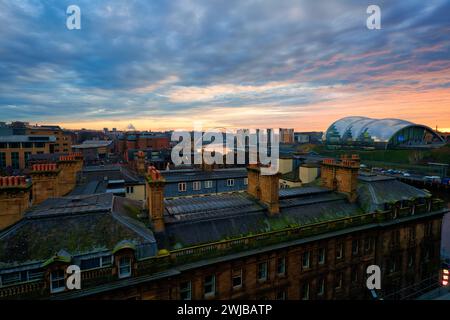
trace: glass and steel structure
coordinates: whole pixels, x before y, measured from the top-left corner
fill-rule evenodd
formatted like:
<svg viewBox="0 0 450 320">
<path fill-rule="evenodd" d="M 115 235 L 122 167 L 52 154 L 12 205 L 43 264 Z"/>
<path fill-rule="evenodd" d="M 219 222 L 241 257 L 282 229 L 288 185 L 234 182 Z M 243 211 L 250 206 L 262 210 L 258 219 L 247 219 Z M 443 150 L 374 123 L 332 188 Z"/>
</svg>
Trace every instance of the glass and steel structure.
<svg viewBox="0 0 450 320">
<path fill-rule="evenodd" d="M 343 118 L 333 123 L 326 131 L 323 138 L 327 144 L 342 145 L 352 145 L 371 146 L 385 148 L 402 148 L 433 147 L 445 145 L 445 140 L 430 128 L 426 126 L 399 119 L 375 119 L 364 117 L 353 116 Z"/>
</svg>

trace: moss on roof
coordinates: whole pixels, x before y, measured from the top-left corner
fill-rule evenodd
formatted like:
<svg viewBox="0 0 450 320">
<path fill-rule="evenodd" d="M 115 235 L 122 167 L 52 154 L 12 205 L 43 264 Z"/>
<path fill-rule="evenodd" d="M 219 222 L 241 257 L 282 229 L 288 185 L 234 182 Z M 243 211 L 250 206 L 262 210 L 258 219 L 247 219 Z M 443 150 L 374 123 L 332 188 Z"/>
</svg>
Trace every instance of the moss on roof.
<svg viewBox="0 0 450 320">
<path fill-rule="evenodd" d="M 99 213 L 93 213 L 61 217 L 24 220 L 17 225 L 15 229 L 0 238 L 0 266 L 4 265 L 17 264 L 28 262 L 34 262 L 47 260 L 62 249 L 73 255 L 92 252 L 99 250 L 111 250 L 121 241 L 125 239 L 134 242 L 143 242 L 145 239 L 129 228 L 128 228 L 115 219 L 109 213 L 101 212 Z"/>
</svg>

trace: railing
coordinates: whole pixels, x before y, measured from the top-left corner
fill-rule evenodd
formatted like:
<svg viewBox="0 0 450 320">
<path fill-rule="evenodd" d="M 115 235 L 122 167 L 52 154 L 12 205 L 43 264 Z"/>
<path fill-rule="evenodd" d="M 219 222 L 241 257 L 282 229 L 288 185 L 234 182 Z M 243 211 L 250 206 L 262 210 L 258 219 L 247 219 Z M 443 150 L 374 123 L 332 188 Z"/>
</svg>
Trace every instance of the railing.
<svg viewBox="0 0 450 320">
<path fill-rule="evenodd" d="M 167 266 L 169 264 L 176 264 L 195 261 L 198 258 L 211 258 L 229 253 L 237 252 L 250 249 L 287 241 L 330 232 L 371 223 L 376 223 L 394 219 L 392 211 L 377 212 L 342 218 L 330 221 L 315 223 L 307 225 L 291 227 L 281 230 L 277 230 L 255 235 L 251 235 L 240 238 L 222 240 L 217 242 L 198 245 L 191 247 L 173 250 L 166 255 L 149 258 L 139 269 L 142 273 L 149 268 L 156 269 L 155 265 L 162 264 Z M 413 212 L 412 207 L 404 207 L 399 210 L 398 217 L 411 216 Z M 416 204 L 413 215 L 425 213 L 428 211 L 426 204 Z M 432 211 L 443 208 L 443 201 L 439 200 L 432 200 Z"/>
<path fill-rule="evenodd" d="M 44 285 L 44 281 L 42 280 L 36 280 L 38 281 L 29 282 L 11 286 L 0 288 L 0 299 L 12 298 L 16 296 L 29 296 L 38 295 L 43 289 Z"/>
</svg>

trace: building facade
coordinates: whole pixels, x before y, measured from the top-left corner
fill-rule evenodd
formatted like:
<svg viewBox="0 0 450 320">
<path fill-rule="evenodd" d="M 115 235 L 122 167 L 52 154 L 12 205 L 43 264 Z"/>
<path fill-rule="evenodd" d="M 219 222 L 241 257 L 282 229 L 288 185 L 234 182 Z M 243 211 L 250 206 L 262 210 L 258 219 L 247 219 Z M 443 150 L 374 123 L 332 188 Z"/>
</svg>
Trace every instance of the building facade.
<svg viewBox="0 0 450 320">
<path fill-rule="evenodd" d="M 28 126 L 26 130 L 26 135 L 47 136 L 55 136 L 54 148 L 54 152 L 59 153 L 67 153 L 72 151 L 73 137 L 72 133 L 68 131 L 62 129 L 61 127 L 57 126 L 41 125 L 43 126 Z"/>
<path fill-rule="evenodd" d="M 9 167 L 14 170 L 18 170 L 23 169 L 27 166 L 27 162 L 31 155 L 40 154 L 53 153 L 55 149 L 56 138 L 53 136 L 43 136 L 21 135 L 9 135 L 5 136 L 0 136 L 0 169 L 5 169 Z"/>
<path fill-rule="evenodd" d="M 132 201 L 120 197 L 92 196 L 56 199 L 37 207 L 10 232 L 0 233 L 0 298 L 36 297 L 54 299 L 328 299 L 369 299 L 372 293 L 365 287 L 367 266 L 375 264 L 381 267 L 382 285 L 377 295 L 386 299 L 412 298 L 420 286 L 429 287 L 437 283 L 440 260 L 441 219 L 448 211 L 441 200 L 432 198 L 429 193 L 391 178 L 372 175 L 360 175 L 354 170 L 359 159 L 352 157 L 336 161 L 325 161 L 321 170 L 333 179 L 324 178 L 323 187 L 306 187 L 279 190 L 279 175 L 262 176 L 258 167 L 249 167 L 247 192 L 224 193 L 190 197 L 164 198 L 166 179 L 157 169 L 150 167 L 146 177 L 148 218 L 146 223 L 142 211 Z M 82 290 L 69 290 L 64 287 L 65 269 L 70 264 L 81 265 Z M 52 230 L 45 243 L 21 236 L 29 227 L 44 232 Z M 73 225 L 78 218 L 76 233 L 65 235 L 68 225 Z M 83 247 L 70 241 L 79 234 L 83 234 Z M 25 252 L 13 251 L 17 246 L 34 248 Z M 101 229 L 105 237 L 97 237 Z M 33 267 L 24 263 L 33 260 Z M 122 227 L 117 226 L 111 221 L 118 221 Z M 114 228 L 117 232 L 104 232 Z"/>
</svg>

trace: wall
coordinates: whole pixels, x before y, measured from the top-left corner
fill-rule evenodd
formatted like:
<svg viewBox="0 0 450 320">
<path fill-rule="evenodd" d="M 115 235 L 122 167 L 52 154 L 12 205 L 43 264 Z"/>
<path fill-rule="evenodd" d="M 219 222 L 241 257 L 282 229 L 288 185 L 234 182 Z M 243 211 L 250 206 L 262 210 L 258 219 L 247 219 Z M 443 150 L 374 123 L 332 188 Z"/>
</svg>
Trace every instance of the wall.
<svg viewBox="0 0 450 320">
<path fill-rule="evenodd" d="M 12 166 L 12 158 L 11 153 L 14 152 L 18 152 L 19 154 L 19 169 L 24 169 L 26 166 L 25 152 L 29 152 L 32 154 L 44 153 L 43 154 L 52 152 L 51 151 L 50 147 L 50 143 L 44 143 L 44 147 L 36 147 L 35 143 L 32 143 L 32 147 L 30 148 L 24 148 L 23 149 L 22 144 L 20 148 L 1 148 L 0 146 L 0 153 L 4 153 L 6 158 L 6 167 L 11 166 Z"/>
<path fill-rule="evenodd" d="M 133 187 L 133 192 L 127 192 L 126 194 L 126 198 L 134 200 L 146 201 L 146 191 L 145 184 L 138 184 L 134 185 L 128 184 L 126 186 L 126 191 L 128 187 Z"/>
<path fill-rule="evenodd" d="M 279 161 L 279 172 L 283 174 L 290 172 L 293 170 L 293 162 L 292 158 L 287 159 L 283 158 L 280 158 Z"/>
<path fill-rule="evenodd" d="M 0 189 L 0 231 L 8 226 L 13 224 L 21 219 L 25 210 L 29 208 L 30 199 L 30 195 L 29 188 L 25 188 L 22 190 L 17 189 L 8 191 Z"/>
<path fill-rule="evenodd" d="M 212 181 L 212 188 L 205 188 L 205 180 L 197 180 L 201 182 L 201 186 L 200 190 L 193 190 L 193 181 L 186 181 L 186 192 L 178 192 L 178 186 L 179 182 L 166 182 L 164 193 L 165 197 L 171 197 L 182 196 L 195 195 L 216 193 L 225 192 L 244 191 L 248 186 L 244 184 L 244 178 L 234 178 L 234 186 L 227 186 L 227 179 L 209 180 Z"/>
<path fill-rule="evenodd" d="M 213 299 L 278 299 L 284 293 L 286 299 L 295 300 L 307 298 L 302 295 L 304 285 L 309 285 L 309 299 L 315 300 L 330 299 L 370 299 L 370 293 L 365 286 L 367 266 L 374 264 L 381 266 L 382 276 L 382 288 L 388 295 L 397 282 L 406 285 L 413 275 L 412 284 L 416 284 L 430 276 L 422 271 L 426 269 L 437 276 L 439 267 L 439 254 L 434 254 L 426 264 L 417 258 L 413 266 L 408 268 L 404 263 L 397 273 L 388 272 L 386 251 L 382 245 L 392 242 L 392 231 L 398 231 L 404 235 L 412 224 L 418 231 L 416 237 L 412 243 L 403 236 L 395 254 L 405 257 L 411 251 L 418 257 L 423 256 L 424 244 L 429 242 L 435 247 L 439 245 L 441 218 L 432 218 L 433 228 L 433 236 L 428 241 L 420 231 L 428 221 L 415 221 L 408 225 L 394 226 L 386 229 L 352 233 L 350 234 L 271 251 L 184 271 L 178 276 L 158 280 L 92 297 L 96 299 L 132 298 L 137 299 L 180 299 L 180 284 L 185 281 L 191 281 L 192 299 L 205 299 L 203 294 L 204 276 L 216 275 L 216 294 Z M 232 271 L 242 269 L 243 285 L 238 289 L 232 289 Z M 268 279 L 262 282 L 257 279 L 258 263 L 268 262 Z M 286 272 L 283 276 L 276 273 L 278 258 L 285 258 Z M 319 252 L 321 248 L 325 249 L 326 255 L 325 264 L 319 264 Z M 310 260 L 308 269 L 303 267 L 304 252 L 309 252 Z M 319 295 L 319 281 L 325 279 L 324 295 Z M 398 293 L 397 299 L 412 293 L 407 290 Z M 358 243 L 358 252 L 353 252 L 353 243 Z M 342 275 L 342 285 L 338 287 L 340 275 Z M 342 244 L 343 254 L 339 259 L 339 253 Z"/>
<path fill-rule="evenodd" d="M 319 168 L 315 167 L 301 166 L 299 168 L 299 177 L 303 184 L 304 183 L 310 183 L 314 181 L 318 178 L 319 174 Z"/>
</svg>

